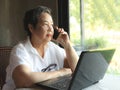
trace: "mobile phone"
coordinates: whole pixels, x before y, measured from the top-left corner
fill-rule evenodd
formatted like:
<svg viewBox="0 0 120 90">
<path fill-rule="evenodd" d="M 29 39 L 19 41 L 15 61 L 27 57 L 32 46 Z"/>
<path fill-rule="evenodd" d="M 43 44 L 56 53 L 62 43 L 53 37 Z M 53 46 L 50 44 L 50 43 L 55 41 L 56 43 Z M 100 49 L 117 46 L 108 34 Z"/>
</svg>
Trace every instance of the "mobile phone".
<svg viewBox="0 0 120 90">
<path fill-rule="evenodd" d="M 53 39 L 55 39 L 56 40 L 60 33 L 61 32 L 57 32 L 59 31 L 55 28 L 54 27 L 54 32 Z"/>
</svg>

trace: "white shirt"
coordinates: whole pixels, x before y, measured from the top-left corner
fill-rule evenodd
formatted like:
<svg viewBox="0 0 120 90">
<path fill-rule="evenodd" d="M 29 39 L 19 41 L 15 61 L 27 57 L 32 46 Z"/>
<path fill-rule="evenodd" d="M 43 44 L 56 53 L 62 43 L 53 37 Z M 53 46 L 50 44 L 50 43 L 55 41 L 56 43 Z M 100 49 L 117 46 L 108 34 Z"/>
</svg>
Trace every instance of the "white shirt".
<svg viewBox="0 0 120 90">
<path fill-rule="evenodd" d="M 66 56 L 64 49 L 60 48 L 60 47 L 52 42 L 49 42 L 48 45 L 47 49 L 45 50 L 45 54 L 43 59 L 38 53 L 37 50 L 33 47 L 32 46 L 30 41 L 29 38 L 28 39 L 22 42 L 21 42 L 14 47 L 11 53 L 10 60 L 10 62 L 6 70 L 7 74 L 6 79 L 6 84 L 4 85 L 2 90 L 13 90 L 15 89 L 15 85 L 13 80 L 12 77 L 13 70 L 19 65 L 23 64 L 29 67 L 32 71 L 33 72 L 41 72 L 42 70 L 43 69 L 47 67 L 52 64 L 56 64 L 57 65 L 56 67 L 52 69 L 52 71 L 55 70 L 60 70 L 58 69 L 63 68 L 64 60 L 64 59 Z"/>
</svg>

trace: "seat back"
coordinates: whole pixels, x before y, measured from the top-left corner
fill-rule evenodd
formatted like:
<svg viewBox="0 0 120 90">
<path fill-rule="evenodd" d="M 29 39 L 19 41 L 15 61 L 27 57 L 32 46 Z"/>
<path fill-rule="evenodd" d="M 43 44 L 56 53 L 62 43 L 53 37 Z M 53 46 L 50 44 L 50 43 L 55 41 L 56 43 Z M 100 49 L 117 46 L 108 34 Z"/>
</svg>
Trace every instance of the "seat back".
<svg viewBox="0 0 120 90">
<path fill-rule="evenodd" d="M 5 83 L 6 73 L 6 68 L 9 63 L 10 52 L 11 52 L 12 47 L 0 47 L 0 85 L 1 89 L 4 83 Z"/>
</svg>

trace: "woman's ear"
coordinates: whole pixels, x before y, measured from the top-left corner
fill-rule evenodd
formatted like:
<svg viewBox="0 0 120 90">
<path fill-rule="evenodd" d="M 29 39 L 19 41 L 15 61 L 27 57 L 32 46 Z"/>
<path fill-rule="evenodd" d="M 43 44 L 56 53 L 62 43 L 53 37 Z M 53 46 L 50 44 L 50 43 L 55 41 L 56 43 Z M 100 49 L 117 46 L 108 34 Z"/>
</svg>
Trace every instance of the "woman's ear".
<svg viewBox="0 0 120 90">
<path fill-rule="evenodd" d="M 34 28 L 33 27 L 31 24 L 28 24 L 28 27 L 31 33 L 32 33 Z"/>
</svg>

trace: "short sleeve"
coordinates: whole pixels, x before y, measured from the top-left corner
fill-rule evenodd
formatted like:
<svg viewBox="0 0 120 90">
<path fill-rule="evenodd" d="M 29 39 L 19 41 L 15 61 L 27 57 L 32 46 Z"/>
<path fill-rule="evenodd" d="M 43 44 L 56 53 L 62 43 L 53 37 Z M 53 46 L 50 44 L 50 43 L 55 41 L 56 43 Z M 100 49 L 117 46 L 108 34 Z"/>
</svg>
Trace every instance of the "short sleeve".
<svg viewBox="0 0 120 90">
<path fill-rule="evenodd" d="M 66 57 L 66 54 L 64 49 L 55 44 L 52 44 L 51 48 L 52 48 L 51 52 L 55 52 L 55 55 L 57 56 L 55 56 L 58 63 L 59 68 L 63 68 L 64 64 L 64 61 Z"/>
<path fill-rule="evenodd" d="M 59 47 L 60 48 L 56 50 L 56 54 L 57 52 L 56 56 L 57 55 L 60 68 L 63 68 L 64 64 L 64 61 L 66 57 L 66 54 L 64 49 Z M 58 50 L 59 50 L 59 51 L 58 52 Z"/>
<path fill-rule="evenodd" d="M 10 71 L 13 71 L 17 66 L 22 64 L 27 66 L 30 67 L 31 63 L 29 59 L 29 56 L 23 45 L 19 44 L 21 45 L 14 47 L 11 53 L 10 58 L 10 66 L 12 70 Z"/>
</svg>

